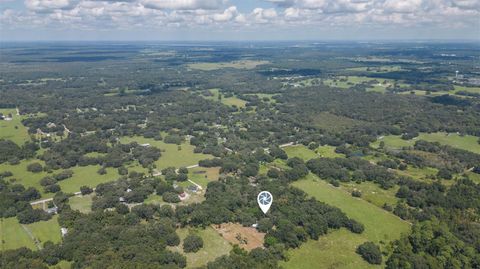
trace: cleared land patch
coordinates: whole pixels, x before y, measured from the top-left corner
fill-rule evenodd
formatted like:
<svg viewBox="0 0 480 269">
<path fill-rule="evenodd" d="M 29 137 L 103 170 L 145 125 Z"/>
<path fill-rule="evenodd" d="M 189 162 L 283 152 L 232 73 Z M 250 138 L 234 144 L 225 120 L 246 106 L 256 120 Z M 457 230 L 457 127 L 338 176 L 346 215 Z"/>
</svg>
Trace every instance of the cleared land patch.
<svg viewBox="0 0 480 269">
<path fill-rule="evenodd" d="M 218 225 L 211 225 L 224 239 L 233 244 L 236 244 L 240 247 L 248 251 L 258 247 L 262 247 L 263 245 L 265 233 L 258 232 L 256 228 L 250 227 L 245 227 L 240 224 L 236 223 L 225 223 Z"/>
</svg>

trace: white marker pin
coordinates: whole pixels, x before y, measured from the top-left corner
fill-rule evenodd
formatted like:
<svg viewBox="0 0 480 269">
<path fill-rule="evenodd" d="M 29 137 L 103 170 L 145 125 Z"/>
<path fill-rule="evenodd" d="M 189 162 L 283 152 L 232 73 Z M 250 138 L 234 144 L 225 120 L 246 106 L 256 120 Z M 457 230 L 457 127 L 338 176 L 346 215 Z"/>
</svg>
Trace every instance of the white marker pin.
<svg viewBox="0 0 480 269">
<path fill-rule="evenodd" d="M 273 197 L 271 193 L 267 191 L 263 191 L 259 193 L 257 197 L 257 201 L 260 207 L 264 214 L 266 214 L 271 206 L 273 201 Z"/>
</svg>

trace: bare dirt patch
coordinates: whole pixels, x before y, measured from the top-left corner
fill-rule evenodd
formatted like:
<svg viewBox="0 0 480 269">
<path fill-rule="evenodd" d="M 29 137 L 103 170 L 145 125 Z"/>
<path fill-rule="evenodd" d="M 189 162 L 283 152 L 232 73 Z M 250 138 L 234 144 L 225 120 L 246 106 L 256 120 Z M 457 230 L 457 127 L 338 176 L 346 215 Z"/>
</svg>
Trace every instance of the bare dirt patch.
<svg viewBox="0 0 480 269">
<path fill-rule="evenodd" d="M 249 251 L 255 248 L 262 247 L 264 242 L 265 233 L 258 232 L 255 228 L 251 227 L 244 227 L 240 224 L 236 223 L 226 223 L 218 225 L 211 225 L 224 239 L 233 244 L 237 244 L 240 247 L 248 251 Z"/>
</svg>

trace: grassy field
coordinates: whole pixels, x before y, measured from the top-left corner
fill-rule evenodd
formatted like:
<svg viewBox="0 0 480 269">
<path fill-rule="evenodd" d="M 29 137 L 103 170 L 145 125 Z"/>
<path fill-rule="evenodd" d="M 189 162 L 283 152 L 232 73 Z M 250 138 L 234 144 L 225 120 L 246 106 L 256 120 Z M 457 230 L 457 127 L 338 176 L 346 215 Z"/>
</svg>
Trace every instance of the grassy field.
<svg viewBox="0 0 480 269">
<path fill-rule="evenodd" d="M 453 133 L 448 134 L 443 132 L 436 133 L 421 133 L 418 139 L 424 140 L 432 142 L 438 142 L 442 144 L 465 150 L 471 151 L 475 153 L 480 154 L 480 144 L 478 143 L 479 137 L 469 135 L 461 136 L 457 134 Z"/>
<path fill-rule="evenodd" d="M 472 172 L 468 172 L 467 174 L 469 178 L 470 179 L 475 182 L 475 183 L 480 184 L 480 174 L 477 174 Z"/>
<path fill-rule="evenodd" d="M 35 238 L 37 238 L 42 245 L 46 242 L 49 241 L 56 243 L 60 242 L 62 238 L 61 235 L 60 227 L 58 223 L 58 215 L 54 215 L 50 220 L 46 221 L 42 221 L 26 225 L 29 230 L 31 231 Z"/>
<path fill-rule="evenodd" d="M 30 137 L 28 133 L 27 128 L 20 121 L 27 116 L 17 116 L 16 109 L 0 109 L 0 113 L 7 115 L 11 113 L 13 117 L 11 121 L 7 121 L 3 120 L 0 121 L 0 139 L 6 139 L 11 140 L 19 145 L 23 145 L 25 142 L 30 141 Z"/>
<path fill-rule="evenodd" d="M 319 240 L 309 240 L 303 244 L 299 249 L 291 250 L 289 253 L 289 262 L 281 262 L 280 265 L 288 269 L 308 269 L 306 268 L 327 269 L 339 268 L 346 269 L 358 269 L 381 268 L 380 266 L 371 265 L 363 260 L 360 256 L 355 253 L 357 246 L 365 242 L 365 238 L 362 235 L 354 234 L 345 229 L 341 229 L 328 233 L 327 235 L 321 236 Z"/>
<path fill-rule="evenodd" d="M 480 87 L 468 87 L 464 86 L 454 85 L 455 92 L 456 91 L 464 91 L 474 93 L 480 93 Z"/>
<path fill-rule="evenodd" d="M 311 116 L 313 117 L 312 121 L 315 126 L 327 130 L 336 131 L 340 131 L 357 125 L 362 124 L 362 121 L 356 120 L 351 119 L 347 117 L 334 115 L 328 112 L 322 112 Z"/>
<path fill-rule="evenodd" d="M 323 81 L 324 85 L 332 87 L 342 88 L 347 89 L 358 84 L 369 82 L 375 80 L 379 81 L 378 82 L 367 87 L 367 91 L 384 92 L 388 86 L 393 85 L 394 81 L 390 79 L 379 79 L 361 76 L 340 76 L 333 79 L 327 79 Z"/>
<path fill-rule="evenodd" d="M 287 154 L 289 158 L 297 157 L 307 161 L 314 158 L 318 158 L 319 156 L 314 151 L 309 149 L 305 146 L 300 144 L 301 145 L 290 146 L 283 149 Z"/>
<path fill-rule="evenodd" d="M 206 71 L 210 71 L 224 68 L 247 69 L 253 69 L 258 66 L 261 65 L 268 64 L 269 62 L 270 61 L 256 60 L 238 60 L 240 61 L 224 62 L 216 62 L 214 63 L 204 62 L 188 64 L 188 67 L 194 69 Z"/>
<path fill-rule="evenodd" d="M 162 150 L 162 155 L 159 160 L 155 162 L 157 169 L 162 169 L 168 167 L 177 167 L 188 166 L 192 165 L 197 164 L 199 160 L 210 158 L 213 158 L 213 156 L 201 153 L 197 154 L 193 153 L 194 146 L 191 145 L 185 142 L 180 145 L 180 151 L 178 145 L 174 144 L 167 144 L 162 141 L 157 141 L 153 139 L 149 139 L 138 136 L 134 137 L 123 137 L 120 139 L 121 143 L 129 143 L 134 141 L 140 144 L 148 143 Z"/>
<path fill-rule="evenodd" d="M 360 184 L 354 183 L 356 182 L 341 183 L 341 188 L 349 193 L 350 193 L 354 190 L 359 190 L 362 194 L 362 199 L 367 201 L 379 207 L 382 207 L 386 203 L 393 206 L 397 203 L 398 199 L 394 196 L 398 190 L 398 186 L 393 187 L 387 190 L 382 189 L 376 183 L 366 181 Z"/>
<path fill-rule="evenodd" d="M 92 199 L 94 195 L 95 194 L 88 194 L 90 195 L 78 196 L 70 197 L 69 200 L 69 204 L 73 210 L 78 210 L 83 213 L 87 213 L 91 212 Z"/>
<path fill-rule="evenodd" d="M 100 166 L 92 166 L 78 167 L 79 166 L 71 168 L 74 173 L 72 177 L 59 182 L 62 191 L 70 193 L 78 192 L 83 185 L 92 187 L 96 187 L 98 184 L 115 180 L 119 177 L 117 169 L 111 168 L 107 168 L 107 174 L 103 175 L 99 175 L 96 171 L 100 169 Z M 27 171 L 27 167 L 30 163 L 37 162 L 44 164 L 42 161 L 36 160 L 30 160 L 26 161 L 22 161 L 17 165 L 12 165 L 5 163 L 0 165 L 0 171 L 11 171 L 17 183 L 19 183 L 27 187 L 34 187 L 39 190 L 43 198 L 53 197 L 53 193 L 44 193 L 43 188 L 40 184 L 40 181 L 43 177 L 59 173 L 63 170 L 57 170 L 50 174 L 46 172 L 34 173 Z"/>
<path fill-rule="evenodd" d="M 310 159 L 323 157 L 327 158 L 346 157 L 342 154 L 336 153 L 335 151 L 335 147 L 326 145 L 324 146 L 320 146 L 316 149 L 315 150 L 311 150 L 305 146 L 303 145 L 297 145 L 293 146 L 285 147 L 284 150 L 287 154 L 289 158 L 298 157 L 306 161 L 310 160 Z"/>
<path fill-rule="evenodd" d="M 360 244 L 366 241 L 372 241 L 380 245 L 384 250 L 388 243 L 399 238 L 402 233 L 407 233 L 410 229 L 410 225 L 389 212 L 385 211 L 370 203 L 361 199 L 352 197 L 349 193 L 339 188 L 334 187 L 310 173 L 305 179 L 294 182 L 292 185 L 303 190 L 318 200 L 339 208 L 350 217 L 355 219 L 360 222 L 365 226 L 365 231 L 359 235 L 340 230 L 321 238 L 319 241 L 309 241 L 299 249 L 290 251 L 291 260 L 284 264 L 285 268 L 374 268 L 362 260 L 355 252 L 356 247 Z M 344 255 L 342 259 L 338 259 L 339 254 Z"/>
<path fill-rule="evenodd" d="M 431 142 L 438 142 L 442 144 L 451 146 L 457 148 L 466 150 L 471 151 L 475 153 L 480 154 L 480 145 L 478 142 L 479 137 L 469 135 L 461 136 L 454 133 L 450 133 L 439 132 L 435 133 L 420 133 L 418 137 L 414 139 L 408 140 L 403 140 L 400 136 L 396 136 L 392 135 L 386 136 L 372 143 L 372 147 L 378 148 L 380 141 L 384 141 L 386 147 L 394 149 L 399 149 L 403 147 L 413 146 L 416 140 L 423 140 Z"/>
<path fill-rule="evenodd" d="M 60 227 L 58 223 L 58 216 L 54 216 L 49 221 L 42 221 L 22 226 L 15 217 L 9 218 L 4 218 L 0 219 L 0 239 L 2 243 L 2 250 L 13 249 L 24 247 L 32 249 L 37 249 L 35 243 L 25 230 L 28 229 L 34 238 L 36 238 L 41 245 L 47 241 L 51 241 L 57 243 L 61 241 L 61 236 Z"/>
<path fill-rule="evenodd" d="M 348 68 L 345 70 L 354 71 L 366 72 L 377 73 L 383 73 L 388 72 L 401 71 L 403 70 L 401 66 L 394 66 L 386 65 L 388 66 L 384 66 L 366 67 L 362 67 Z"/>
<path fill-rule="evenodd" d="M 2 250 L 14 249 L 22 247 L 26 247 L 35 250 L 36 246 L 32 240 L 24 230 L 15 217 L 10 218 L 0 218 L 0 237 L 2 248 Z"/>
<path fill-rule="evenodd" d="M 176 251 L 183 254 L 187 257 L 187 268 L 194 268 L 206 265 L 209 261 L 213 261 L 218 257 L 228 254 L 232 248 L 230 244 L 225 240 L 211 227 L 208 227 L 205 229 L 183 228 L 175 230 L 181 239 L 181 243 L 179 246 L 170 248 L 171 250 Z M 195 253 L 183 253 L 183 240 L 189 233 L 193 233 L 199 235 L 203 239 L 204 243 L 204 247 Z"/>
<path fill-rule="evenodd" d="M 208 168 L 200 167 L 190 168 L 189 171 L 188 178 L 190 179 L 201 186 L 205 189 L 207 186 L 209 182 L 213 181 L 218 180 L 219 176 L 219 170 L 221 170 L 217 167 Z"/>
<path fill-rule="evenodd" d="M 224 104 L 230 106 L 235 106 L 239 108 L 244 108 L 247 102 L 234 96 L 232 97 L 224 97 L 223 93 L 222 96 L 221 100 L 218 99 L 218 97 L 221 93 L 220 94 L 220 89 L 210 89 L 209 91 L 214 95 L 206 97 L 208 99 L 215 101 L 219 101 Z"/>
</svg>

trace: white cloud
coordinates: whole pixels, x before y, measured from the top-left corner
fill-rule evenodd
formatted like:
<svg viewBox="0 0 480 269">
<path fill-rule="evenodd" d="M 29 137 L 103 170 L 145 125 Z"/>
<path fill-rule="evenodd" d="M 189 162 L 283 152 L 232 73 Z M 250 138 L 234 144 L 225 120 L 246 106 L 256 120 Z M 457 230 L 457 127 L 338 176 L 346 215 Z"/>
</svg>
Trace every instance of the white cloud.
<svg viewBox="0 0 480 269">
<path fill-rule="evenodd" d="M 219 22 L 224 22 L 232 20 L 238 13 L 237 8 L 234 6 L 232 6 L 228 8 L 222 13 L 220 14 L 214 14 L 213 16 L 213 20 Z"/>
<path fill-rule="evenodd" d="M 25 0 L 25 5 L 28 9 L 39 12 L 45 12 L 57 9 L 66 9 L 73 8 L 76 3 L 75 1 L 65 0 Z"/>
<path fill-rule="evenodd" d="M 149 8 L 158 9 L 163 9 L 184 10 L 208 9 L 217 9 L 223 6 L 224 1 L 220 0 L 142 0 L 142 4 Z"/>
<path fill-rule="evenodd" d="M 138 28 L 143 30 L 150 29 L 182 28 L 186 29 L 200 27 L 204 29 L 252 29 L 272 29 L 276 30 L 286 27 L 291 28 L 309 26 L 321 28 L 338 27 L 388 27 L 395 26 L 408 28 L 429 25 L 436 27 L 479 27 L 480 7 L 480 0 L 270 0 L 276 8 L 267 8 L 253 7 L 249 10 L 240 10 L 234 5 L 227 5 L 235 2 L 235 0 L 47 0 L 25 0 L 26 10 L 4 10 L 0 17 L 0 27 L 16 28 L 21 27 L 61 27 L 75 29 L 125 29 Z"/>
</svg>

